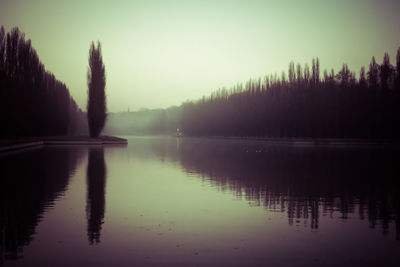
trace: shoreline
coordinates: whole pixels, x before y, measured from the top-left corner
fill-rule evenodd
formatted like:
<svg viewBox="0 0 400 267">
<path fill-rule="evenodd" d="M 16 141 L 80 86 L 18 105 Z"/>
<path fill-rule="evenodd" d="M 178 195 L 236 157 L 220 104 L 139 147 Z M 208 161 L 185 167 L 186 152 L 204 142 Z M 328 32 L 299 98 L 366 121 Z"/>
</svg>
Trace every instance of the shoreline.
<svg viewBox="0 0 400 267">
<path fill-rule="evenodd" d="M 400 148 L 400 140 L 371 139 L 331 138 L 277 138 L 255 137 L 216 136 L 171 136 L 175 138 L 192 138 L 240 141 L 260 142 L 280 145 L 305 146 L 316 146 L 341 147 L 362 146 L 385 147 L 393 147 Z M 0 154 L 45 146 L 62 146 L 111 145 L 124 145 L 128 144 L 127 139 L 113 136 L 102 136 L 98 138 L 93 138 L 82 136 L 59 136 L 55 137 L 42 137 L 5 140 L 0 140 Z"/>
<path fill-rule="evenodd" d="M 127 139 L 117 137 L 113 136 L 102 136 L 98 138 L 94 138 L 79 136 L 61 136 L 57 137 L 42 137 L 21 139 L 5 140 L 0 140 L 0 153 L 10 152 L 39 147 L 44 146 L 52 146 L 56 145 L 65 146 L 88 145 L 105 145 L 112 144 L 125 145 L 128 143 Z"/>
<path fill-rule="evenodd" d="M 224 136 L 172 136 L 178 138 L 198 138 L 227 140 L 246 141 L 262 142 L 274 144 L 279 144 L 299 146 L 362 146 L 393 147 L 400 147 L 400 140 L 382 139 L 369 139 L 335 138 L 278 138 L 256 137 L 246 137 Z"/>
</svg>

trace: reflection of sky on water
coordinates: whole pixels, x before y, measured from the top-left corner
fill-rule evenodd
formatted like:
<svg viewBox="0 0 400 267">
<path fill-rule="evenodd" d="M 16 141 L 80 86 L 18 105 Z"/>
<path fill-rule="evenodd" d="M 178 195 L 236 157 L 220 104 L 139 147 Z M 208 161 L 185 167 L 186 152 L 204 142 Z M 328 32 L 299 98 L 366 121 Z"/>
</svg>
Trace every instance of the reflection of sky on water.
<svg viewBox="0 0 400 267">
<path fill-rule="evenodd" d="M 2 180 L 8 187 L 22 195 L 47 194 L 47 203 L 39 199 L 28 201 L 16 198 L 15 205 L 26 211 L 31 203 L 42 207 L 40 212 L 26 213 L 25 220 L 21 221 L 21 214 L 10 212 L 11 206 L 2 201 L 2 222 L 6 218 L 21 222 L 18 230 L 2 223 L 4 231 L 17 231 L 19 236 L 29 241 L 19 242 L 14 246 L 24 258 L 12 262 L 17 266 L 41 264 L 45 254 L 47 263 L 63 266 L 85 264 L 130 266 L 134 264 L 183 266 L 197 264 L 233 265 L 244 266 L 268 263 L 289 266 L 294 265 L 354 264 L 395 266 L 399 245 L 397 240 L 399 207 L 397 177 L 399 173 L 395 151 L 366 148 L 336 148 L 276 146 L 253 142 L 227 141 L 208 139 L 157 138 L 129 138 L 129 147 L 107 146 L 103 149 L 62 149 L 54 148 L 33 152 L 31 157 L 20 155 L 8 161 L 2 158 L 2 167 L 9 168 L 14 159 L 27 167 L 19 169 L 29 171 L 30 175 L 21 170 L 17 175 L 25 174 L 25 179 L 33 179 L 44 167 L 36 168 L 29 163 L 33 157 L 43 161 L 49 160 L 54 168 L 47 168 L 45 184 L 23 189 L 7 180 Z M 60 186 L 56 187 L 54 177 L 64 177 Z M 79 154 L 88 154 L 81 160 L 77 160 Z M 5 256 L 10 255 L 10 247 L 6 247 Z M 69 161 L 68 167 L 59 167 Z M 98 245 L 89 246 L 91 240 Z M 10 235 L 5 235 L 9 245 Z M 25 228 L 34 229 L 28 233 Z"/>
</svg>

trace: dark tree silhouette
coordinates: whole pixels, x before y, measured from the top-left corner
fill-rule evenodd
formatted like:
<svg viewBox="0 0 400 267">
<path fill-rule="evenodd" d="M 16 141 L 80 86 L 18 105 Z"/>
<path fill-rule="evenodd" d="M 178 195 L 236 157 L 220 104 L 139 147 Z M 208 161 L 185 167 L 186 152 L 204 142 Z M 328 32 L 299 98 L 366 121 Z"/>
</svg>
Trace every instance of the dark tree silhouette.
<svg viewBox="0 0 400 267">
<path fill-rule="evenodd" d="M 382 65 L 377 64 L 373 56 L 367 75 L 363 66 L 360 72 L 360 78 L 358 82 L 354 74 L 345 63 L 337 74 L 332 69 L 330 73 L 324 71 L 323 80 L 320 80 L 319 65 L 319 58 L 312 60 L 311 69 L 307 63 L 303 68 L 297 63 L 295 76 L 293 63 L 289 64 L 288 81 L 283 73 L 280 80 L 275 75 L 248 81 L 244 86 L 240 84 L 230 89 L 221 89 L 207 97 L 197 101 L 184 103 L 181 107 L 182 120 L 180 124 L 184 135 L 191 136 L 226 136 L 280 138 L 343 138 L 400 140 L 399 120 L 400 116 L 400 51 L 399 49 L 396 68 L 391 65 L 388 54 L 385 54 Z"/>
<path fill-rule="evenodd" d="M 359 85 L 361 88 L 366 88 L 367 83 L 366 82 L 365 72 L 365 68 L 363 65 L 360 70 L 360 74 Z"/>
<path fill-rule="evenodd" d="M 6 33 L 3 25 L 0 29 L 0 124 L 3 128 L 0 132 L 0 138 L 16 138 L 23 137 L 76 134 L 77 128 L 84 125 L 84 115 L 70 95 L 68 89 L 65 84 L 57 80 L 53 74 L 46 71 L 30 41 L 25 39 L 24 33 L 20 32 L 19 28 L 13 28 L 10 32 Z"/>
<path fill-rule="evenodd" d="M 89 150 L 87 172 L 87 205 L 86 209 L 88 222 L 87 229 L 88 238 L 90 245 L 96 244 L 100 243 L 100 237 L 102 225 L 104 221 L 105 205 L 105 198 L 106 176 L 106 164 L 104 158 L 104 152 L 103 148 L 93 148 Z"/>
<path fill-rule="evenodd" d="M 392 76 L 393 68 L 390 63 L 390 59 L 388 53 L 385 53 L 382 65 L 380 67 L 380 75 L 381 85 L 382 89 L 388 89 L 390 82 Z"/>
<path fill-rule="evenodd" d="M 106 86 L 105 68 L 103 63 L 101 50 L 101 46 L 100 42 L 97 42 L 97 48 L 92 41 L 89 52 L 89 67 L 87 76 L 88 82 L 88 100 L 87 111 L 88 121 L 90 136 L 95 138 L 99 136 L 105 124 L 106 118 L 107 116 L 106 111 L 106 107 L 105 84 Z"/>
<path fill-rule="evenodd" d="M 400 90 L 400 46 L 397 51 L 396 60 L 396 80 L 395 85 L 397 90 Z"/>
<path fill-rule="evenodd" d="M 378 86 L 378 80 L 379 66 L 376 62 L 374 55 L 372 58 L 371 64 L 370 62 L 368 76 L 369 86 L 373 88 L 377 88 Z"/>
<path fill-rule="evenodd" d="M 289 81 L 290 84 L 294 84 L 295 78 L 295 70 L 294 63 L 292 60 L 289 65 L 288 77 Z"/>
<path fill-rule="evenodd" d="M 6 36 L 5 34 L 5 30 L 3 26 L 1 26 L 0 31 L 0 71 L 4 71 L 5 53 L 5 44 L 6 46 L 5 40 Z"/>
</svg>

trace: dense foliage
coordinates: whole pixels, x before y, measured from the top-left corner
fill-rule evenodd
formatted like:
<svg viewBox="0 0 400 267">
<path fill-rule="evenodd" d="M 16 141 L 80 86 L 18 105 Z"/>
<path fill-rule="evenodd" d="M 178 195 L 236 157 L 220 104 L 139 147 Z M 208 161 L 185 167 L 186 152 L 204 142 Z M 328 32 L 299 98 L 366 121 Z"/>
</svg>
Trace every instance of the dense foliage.
<svg viewBox="0 0 400 267">
<path fill-rule="evenodd" d="M 221 89 L 209 97 L 205 97 L 197 102 L 185 102 L 182 107 L 182 119 L 181 124 L 184 134 L 188 136 L 238 136 L 300 138 L 365 138 L 378 139 L 383 138 L 396 139 L 400 137 L 399 125 L 400 105 L 400 47 L 397 52 L 396 67 L 390 64 L 389 55 L 385 53 L 382 64 L 378 65 L 373 57 L 367 74 L 363 66 L 360 72 L 360 76 L 358 80 L 345 63 L 341 70 L 335 75 L 333 68 L 329 74 L 325 69 L 321 80 L 318 58 L 312 60 L 311 70 L 307 63 L 304 68 L 298 63 L 296 67 L 292 61 L 289 65 L 288 78 L 283 72 L 281 78 L 275 76 L 267 76 L 263 79 L 249 80 L 245 85 L 239 84 L 229 90 Z"/>
<path fill-rule="evenodd" d="M 107 115 L 106 112 L 106 108 L 105 85 L 106 85 L 105 68 L 102 59 L 101 48 L 101 44 L 98 42 L 96 47 L 93 41 L 89 51 L 89 68 L 87 77 L 88 81 L 88 98 L 87 111 L 89 130 L 91 137 L 98 137 L 104 127 Z"/>
<path fill-rule="evenodd" d="M 24 33 L 20 32 L 18 28 L 13 28 L 10 32 L 6 33 L 3 25 L 0 29 L 0 123 L 1 127 L 0 138 L 15 138 L 31 136 L 41 136 L 74 134 L 82 123 L 84 115 L 70 95 L 68 89 L 65 84 L 57 80 L 53 74 L 46 71 L 30 41 L 25 39 Z"/>
</svg>

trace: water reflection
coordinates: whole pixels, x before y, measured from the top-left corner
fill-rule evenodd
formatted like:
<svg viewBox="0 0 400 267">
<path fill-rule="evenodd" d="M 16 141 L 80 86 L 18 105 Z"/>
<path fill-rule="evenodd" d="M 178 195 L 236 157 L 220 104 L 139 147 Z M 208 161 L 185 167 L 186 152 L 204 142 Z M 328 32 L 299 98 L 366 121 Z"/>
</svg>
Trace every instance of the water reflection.
<svg viewBox="0 0 400 267">
<path fill-rule="evenodd" d="M 170 138 L 159 137 L 155 138 L 130 138 L 128 147 L 121 149 L 117 146 L 73 148 L 49 148 L 0 158 L 2 174 L 0 181 L 0 243 L 1 261 L 23 257 L 25 259 L 6 263 L 18 266 L 40 266 L 105 265 L 170 266 L 205 265 L 211 262 L 217 265 L 262 266 L 267 262 L 272 265 L 307 266 L 339 265 L 345 259 L 358 262 L 389 266 L 397 260 L 399 229 L 399 189 L 400 159 L 395 149 L 303 147 L 273 145 L 260 142 L 208 139 Z M 86 151 L 88 155 L 87 168 L 84 163 L 75 173 L 75 168 Z M 369 231 L 368 224 L 391 238 L 383 238 L 378 231 Z M 68 188 L 64 197 L 54 202 Z M 45 209 L 57 203 L 54 209 Z M 105 214 L 106 191 L 108 196 Z M 74 172 L 73 180 L 68 178 Z"/>
<path fill-rule="evenodd" d="M 87 216 L 87 231 L 89 243 L 91 245 L 100 243 L 100 237 L 102 225 L 104 223 L 105 203 L 106 170 L 106 166 L 104 158 L 104 150 L 102 146 L 98 148 L 90 148 L 88 157 L 87 176 L 87 204 L 86 208 Z"/>
<path fill-rule="evenodd" d="M 81 158 L 83 151 L 78 149 L 73 150 L 61 149 L 44 148 L 23 153 L 5 156 L 0 156 L 0 168 L 1 172 L 0 187 L 0 265 L 6 260 L 15 260 L 23 257 L 23 247 L 29 245 L 33 238 L 37 224 L 41 221 L 42 215 L 47 208 L 52 206 L 54 202 L 66 189 L 71 174 L 75 169 Z"/>
<path fill-rule="evenodd" d="M 389 224 L 394 221 L 397 229 L 396 238 L 399 239 L 400 220 L 399 189 L 400 159 L 396 150 L 373 148 L 340 148 L 276 146 L 258 142 L 245 142 L 206 140 L 188 140 L 182 139 L 180 143 L 178 152 L 180 161 L 184 170 L 189 173 L 196 173 L 221 190 L 230 190 L 239 198 L 244 197 L 254 205 L 262 205 L 269 210 L 287 213 L 288 221 L 290 225 L 301 223 L 314 229 L 318 229 L 320 216 L 330 216 L 339 211 L 341 219 L 346 220 L 350 215 L 357 214 L 360 219 L 367 218 L 372 229 L 379 224 L 384 235 L 388 234 Z"/>
<path fill-rule="evenodd" d="M 400 240 L 400 157 L 397 149 L 391 149 L 375 147 L 327 147 L 317 146 L 311 147 L 287 145 L 275 145 L 257 141 L 184 138 L 180 139 L 168 138 L 130 139 L 130 156 L 148 160 L 163 160 L 179 164 L 186 173 L 200 177 L 204 182 L 208 183 L 222 191 L 230 191 L 238 198 L 245 198 L 251 205 L 262 206 L 270 211 L 286 213 L 289 225 L 304 226 L 316 230 L 320 227 L 321 215 L 344 220 L 355 217 L 362 220 L 367 219 L 371 228 L 380 227 L 384 235 L 388 235 L 390 222 L 396 225 L 396 239 Z"/>
</svg>

